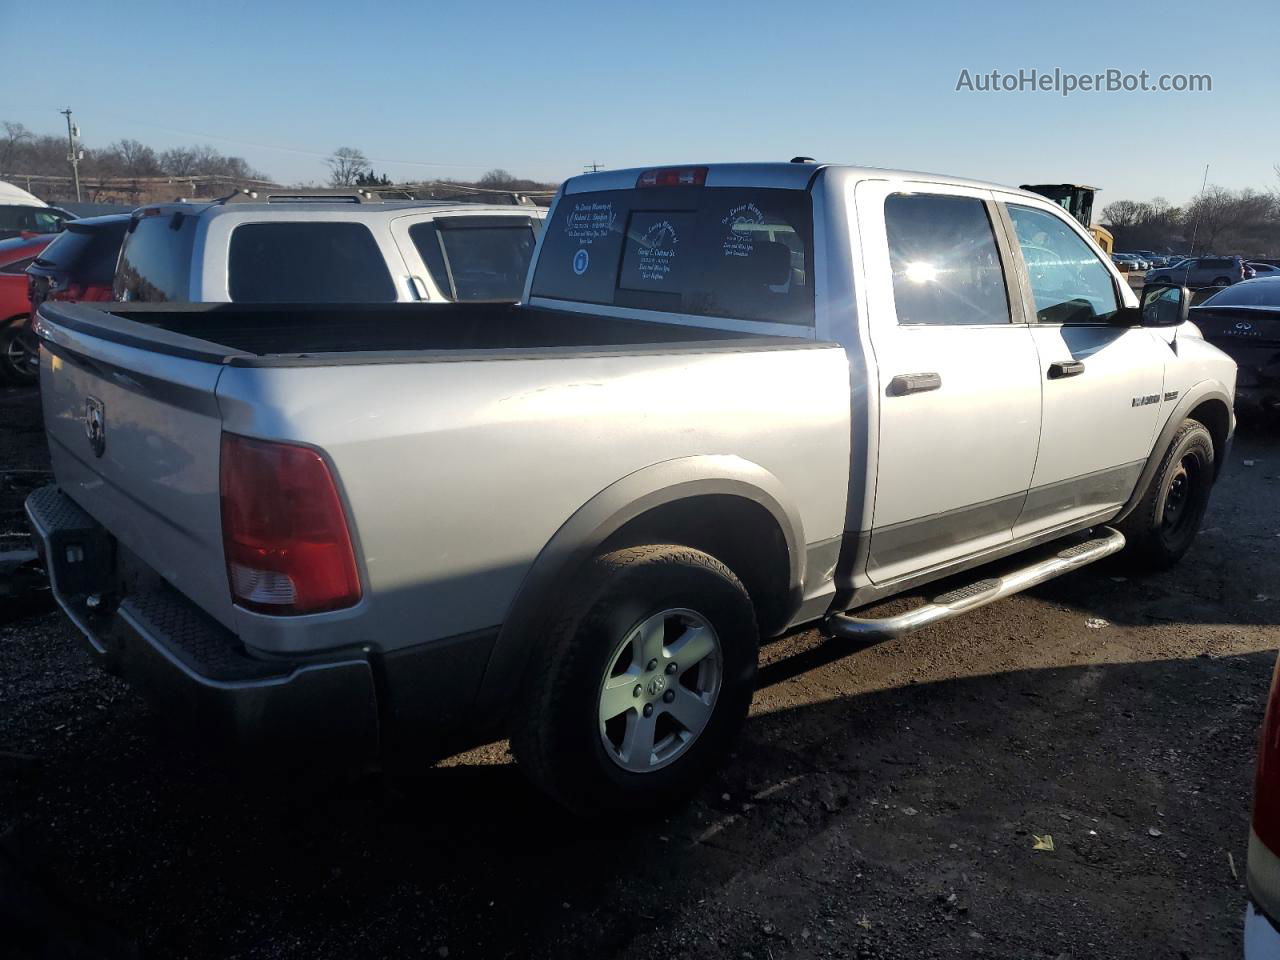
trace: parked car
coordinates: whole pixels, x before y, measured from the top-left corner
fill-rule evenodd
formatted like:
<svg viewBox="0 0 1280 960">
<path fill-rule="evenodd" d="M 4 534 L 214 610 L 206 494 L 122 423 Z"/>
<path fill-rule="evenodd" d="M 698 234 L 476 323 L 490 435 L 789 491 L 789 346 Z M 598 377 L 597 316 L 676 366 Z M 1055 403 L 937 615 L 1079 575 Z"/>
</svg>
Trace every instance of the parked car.
<svg viewBox="0 0 1280 960">
<path fill-rule="evenodd" d="M 16 237 L 0 241 L 0 382 L 21 383 L 31 379 L 30 366 L 27 360 L 21 332 L 29 317 L 31 311 L 25 270 L 55 238 L 52 234 L 30 237 Z"/>
<path fill-rule="evenodd" d="M 1230 355 L 1238 364 L 1237 408 L 1280 414 L 1280 274 L 1245 281 L 1217 292 L 1190 311 L 1190 315 L 1206 340 Z"/>
<path fill-rule="evenodd" d="M 51 234 L 60 231 L 65 222 L 74 218 L 72 214 L 58 208 L 52 207 L 30 193 L 7 182 L 0 182 L 0 239 Z"/>
<path fill-rule="evenodd" d="M 1261 277 L 1273 275 L 1280 275 L 1280 266 L 1264 262 L 1254 261 L 1248 261 L 1247 266 L 1253 273 L 1253 277 Z"/>
<path fill-rule="evenodd" d="M 47 299 L 65 301 L 102 301 L 112 299 L 112 282 L 117 258 L 125 230 L 130 220 L 127 214 L 67 221 L 64 232 L 44 238 L 44 249 L 26 262 L 22 281 L 23 299 L 28 305 L 27 316 L 15 319 L 11 338 L 7 344 L 8 352 L 5 373 L 15 383 L 34 383 L 38 373 L 37 343 L 30 329 L 30 320 L 36 308 Z"/>
<path fill-rule="evenodd" d="M 1112 253 L 1113 261 L 1123 265 L 1129 270 L 1145 271 L 1151 266 L 1146 260 L 1137 254 L 1131 253 Z"/>
<path fill-rule="evenodd" d="M 292 193 L 199 204 L 177 203 L 146 207 L 136 211 L 124 243 L 115 280 L 115 297 L 130 302 L 362 302 L 500 300 L 515 301 L 521 292 L 545 211 L 536 207 L 464 203 L 376 201 L 357 193 L 345 200 L 332 194 Z"/>
<path fill-rule="evenodd" d="M 1224 257 L 1200 257 L 1183 260 L 1174 267 L 1151 270 L 1145 276 L 1146 284 L 1174 284 L 1194 288 L 1213 286 L 1227 286 L 1248 278 L 1252 275 L 1242 257 L 1236 256 Z"/>
<path fill-rule="evenodd" d="M 1170 259 L 1168 255 L 1158 253 L 1154 251 L 1140 250 L 1135 252 L 1139 257 L 1147 262 L 1150 268 L 1163 267 L 1168 265 Z"/>
<path fill-rule="evenodd" d="M 332 765 L 342 755 L 391 765 L 508 734 L 521 767 L 549 794 L 575 810 L 648 809 L 685 795 L 726 755 L 752 700 L 759 639 L 806 623 L 861 644 L 948 619 L 1127 548 L 1127 569 L 1170 566 L 1191 546 L 1233 432 L 1234 362 L 1186 326 L 1187 290 L 1157 286 L 1138 300 L 1079 222 L 1040 195 L 965 180 L 805 163 L 620 170 L 571 178 L 558 193 L 519 304 L 284 305 L 42 304 L 37 317 L 45 416 L 56 484 L 32 492 L 26 508 L 56 596 L 101 662 L 135 680 L 190 737 L 319 744 Z M 969 582 L 906 612 L 880 619 L 859 611 L 880 599 L 967 571 Z M 186 226 L 168 213 L 138 220 L 179 234 Z M 1008 558 L 1000 573 L 975 569 Z"/>
</svg>

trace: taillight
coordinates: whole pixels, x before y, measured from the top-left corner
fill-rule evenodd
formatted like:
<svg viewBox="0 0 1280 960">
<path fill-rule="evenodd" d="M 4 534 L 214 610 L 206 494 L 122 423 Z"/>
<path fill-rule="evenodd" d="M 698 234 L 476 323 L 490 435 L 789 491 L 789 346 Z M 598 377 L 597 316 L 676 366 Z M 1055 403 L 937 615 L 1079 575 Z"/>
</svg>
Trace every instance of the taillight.
<svg viewBox="0 0 1280 960">
<path fill-rule="evenodd" d="M 1280 660 L 1278 660 L 1273 676 L 1259 743 L 1252 822 L 1254 831 L 1262 842 L 1273 852 L 1280 853 L 1280 682 Z"/>
<path fill-rule="evenodd" d="M 641 173 L 636 184 L 637 188 L 648 187 L 704 186 L 707 174 L 707 167 L 673 167 L 647 170 Z"/>
<path fill-rule="evenodd" d="M 247 609 L 272 614 L 305 614 L 348 607 L 360 601 L 361 588 L 343 506 L 325 460 L 311 448 L 222 433 L 220 479 L 223 538 L 232 600 Z"/>
</svg>

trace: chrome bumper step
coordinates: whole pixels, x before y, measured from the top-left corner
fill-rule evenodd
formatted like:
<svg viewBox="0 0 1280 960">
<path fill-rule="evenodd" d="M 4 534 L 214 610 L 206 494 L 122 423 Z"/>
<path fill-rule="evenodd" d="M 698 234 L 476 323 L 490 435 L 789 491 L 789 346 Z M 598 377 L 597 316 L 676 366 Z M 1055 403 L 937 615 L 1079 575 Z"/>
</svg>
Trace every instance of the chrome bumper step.
<svg viewBox="0 0 1280 960">
<path fill-rule="evenodd" d="M 1062 549 L 1044 559 L 1002 575 L 977 581 L 941 594 L 928 603 L 902 614 L 885 618 L 860 618 L 842 614 L 829 615 L 821 628 L 830 636 L 867 643 L 895 638 L 986 605 L 1097 561 L 1120 551 L 1126 545 L 1123 534 L 1111 528 L 1102 528 L 1096 536 Z"/>
</svg>

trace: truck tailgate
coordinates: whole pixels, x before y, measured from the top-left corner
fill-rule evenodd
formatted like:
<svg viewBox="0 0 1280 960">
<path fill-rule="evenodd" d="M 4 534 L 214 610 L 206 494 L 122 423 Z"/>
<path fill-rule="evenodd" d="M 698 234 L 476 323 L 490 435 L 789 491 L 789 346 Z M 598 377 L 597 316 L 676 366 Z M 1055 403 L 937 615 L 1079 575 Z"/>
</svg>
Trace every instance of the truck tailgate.
<svg viewBox="0 0 1280 960">
<path fill-rule="evenodd" d="M 226 626 L 232 626 L 232 611 L 223 558 L 218 476 L 221 425 L 215 390 L 222 368 L 219 364 L 149 351 L 141 344 L 114 342 L 61 326 L 46 326 L 41 359 L 42 402 L 55 478 L 62 489 L 147 564 Z"/>
</svg>

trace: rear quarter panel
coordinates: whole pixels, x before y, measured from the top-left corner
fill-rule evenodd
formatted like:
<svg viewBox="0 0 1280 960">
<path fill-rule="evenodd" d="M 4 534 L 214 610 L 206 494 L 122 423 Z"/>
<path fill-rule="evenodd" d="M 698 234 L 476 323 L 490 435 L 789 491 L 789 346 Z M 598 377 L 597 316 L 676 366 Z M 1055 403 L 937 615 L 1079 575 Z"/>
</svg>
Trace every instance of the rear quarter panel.
<svg viewBox="0 0 1280 960">
<path fill-rule="evenodd" d="M 849 464 L 848 365 L 840 347 L 808 344 L 778 349 L 359 365 L 339 367 L 229 367 L 217 388 L 225 429 L 253 436 L 304 442 L 322 449 L 332 461 L 350 513 L 366 590 L 360 607 L 343 615 L 296 618 L 287 626 L 237 610 L 238 628 L 247 643 L 278 651 L 359 642 L 384 651 L 498 626 L 538 552 L 579 507 L 620 478 L 663 460 L 702 455 L 736 455 L 778 477 L 802 520 L 805 543 L 839 537 L 843 528 Z"/>
</svg>

